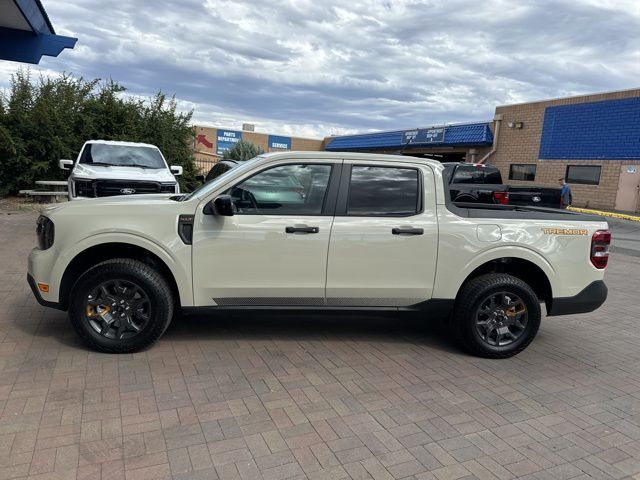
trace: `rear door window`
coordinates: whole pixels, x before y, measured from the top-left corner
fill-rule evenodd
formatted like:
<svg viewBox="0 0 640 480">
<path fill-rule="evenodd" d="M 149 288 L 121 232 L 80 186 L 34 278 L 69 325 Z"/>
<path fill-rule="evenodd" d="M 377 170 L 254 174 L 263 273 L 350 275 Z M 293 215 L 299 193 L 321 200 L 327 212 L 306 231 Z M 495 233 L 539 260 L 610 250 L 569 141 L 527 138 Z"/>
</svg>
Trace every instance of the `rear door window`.
<svg viewBox="0 0 640 480">
<path fill-rule="evenodd" d="M 413 168 L 383 167 L 364 166 L 354 165 L 351 170 L 351 176 L 350 180 L 346 214 L 352 216 L 413 216 L 421 210 L 420 179 L 418 170 Z"/>
</svg>

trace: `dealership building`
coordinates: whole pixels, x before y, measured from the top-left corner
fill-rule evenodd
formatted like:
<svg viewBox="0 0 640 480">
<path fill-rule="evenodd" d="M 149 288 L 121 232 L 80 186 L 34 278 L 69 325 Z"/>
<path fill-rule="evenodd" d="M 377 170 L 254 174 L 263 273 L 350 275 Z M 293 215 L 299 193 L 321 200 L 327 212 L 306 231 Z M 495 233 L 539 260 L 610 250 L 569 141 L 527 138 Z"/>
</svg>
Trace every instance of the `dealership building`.
<svg viewBox="0 0 640 480">
<path fill-rule="evenodd" d="M 201 127 L 196 127 L 196 149 L 199 158 L 212 162 L 241 138 L 253 142 L 266 151 L 291 150 L 313 150 L 371 152 L 420 156 L 446 161 L 484 162 L 498 166 L 506 183 L 557 185 L 559 178 L 565 178 L 571 187 L 575 206 L 640 212 L 640 89 L 628 90 L 510 105 L 498 106 L 491 121 L 462 124 L 433 125 L 416 128 L 342 136 L 333 136 L 320 140 L 264 134 L 246 130 L 240 131 Z"/>
<path fill-rule="evenodd" d="M 202 173 L 206 173 L 222 156 L 225 150 L 232 148 L 236 143 L 242 139 L 256 145 L 266 152 L 294 150 L 295 151 L 306 150 L 319 151 L 323 149 L 323 140 L 255 132 L 254 125 L 244 124 L 241 130 L 223 128 L 195 126 L 195 149 L 196 165 Z"/>
</svg>

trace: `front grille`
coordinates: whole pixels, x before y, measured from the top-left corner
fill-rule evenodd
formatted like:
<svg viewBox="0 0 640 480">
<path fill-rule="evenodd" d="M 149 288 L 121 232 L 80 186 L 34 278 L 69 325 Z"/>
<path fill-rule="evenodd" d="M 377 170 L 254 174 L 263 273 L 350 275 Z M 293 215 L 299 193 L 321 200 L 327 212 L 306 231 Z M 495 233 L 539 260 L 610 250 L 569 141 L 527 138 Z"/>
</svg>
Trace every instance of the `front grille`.
<svg viewBox="0 0 640 480">
<path fill-rule="evenodd" d="M 163 184 L 158 182 L 117 180 L 95 180 L 91 181 L 85 180 L 77 180 L 75 184 L 76 195 L 86 197 L 102 197 L 122 195 L 163 193 L 175 193 L 175 185 L 171 184 Z"/>
</svg>

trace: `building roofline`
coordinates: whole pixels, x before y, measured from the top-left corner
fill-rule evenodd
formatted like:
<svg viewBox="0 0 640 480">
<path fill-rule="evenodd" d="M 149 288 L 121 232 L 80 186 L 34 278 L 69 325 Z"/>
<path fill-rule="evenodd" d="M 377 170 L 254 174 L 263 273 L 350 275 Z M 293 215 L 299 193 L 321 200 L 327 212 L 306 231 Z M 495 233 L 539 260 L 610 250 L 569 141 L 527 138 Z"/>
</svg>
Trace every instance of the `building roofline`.
<svg viewBox="0 0 640 480">
<path fill-rule="evenodd" d="M 504 104 L 497 105 L 495 109 L 500 108 L 533 104 L 572 99 L 588 97 L 593 97 L 603 95 L 607 95 L 621 93 L 636 92 L 640 95 L 640 87 L 636 87 L 627 89 L 606 91 L 600 92 L 591 93 L 579 94 L 563 97 L 549 98 L 531 101 L 514 103 Z"/>
<path fill-rule="evenodd" d="M 35 0 L 36 3 L 42 14 L 47 25 L 51 32 L 51 34 L 55 34 L 55 32 L 54 28 L 46 11 L 41 1 L 42 0 Z"/>
<path fill-rule="evenodd" d="M 336 135 L 326 136 L 325 139 L 332 139 L 345 137 L 377 135 L 389 133 L 398 133 L 410 130 L 431 128 L 446 127 L 451 127 L 466 126 L 477 125 L 490 124 L 493 120 L 487 120 L 485 121 L 478 121 L 459 123 L 450 123 L 434 124 L 426 126 L 419 126 L 407 128 L 388 130 L 377 131 L 362 133 L 347 134 L 341 135 Z"/>
</svg>

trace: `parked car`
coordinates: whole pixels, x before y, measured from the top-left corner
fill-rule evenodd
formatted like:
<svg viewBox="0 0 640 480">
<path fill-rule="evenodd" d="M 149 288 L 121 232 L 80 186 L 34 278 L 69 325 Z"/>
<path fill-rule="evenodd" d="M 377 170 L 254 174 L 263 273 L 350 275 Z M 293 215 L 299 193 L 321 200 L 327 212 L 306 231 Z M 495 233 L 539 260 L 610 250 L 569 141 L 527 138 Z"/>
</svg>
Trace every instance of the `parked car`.
<svg viewBox="0 0 640 480">
<path fill-rule="evenodd" d="M 501 172 L 496 166 L 488 164 L 454 163 L 443 163 L 445 168 L 444 173 L 448 179 L 451 198 L 453 202 L 523 205 L 557 208 L 561 208 L 561 188 L 530 185 L 507 185 L 503 183 Z"/>
<path fill-rule="evenodd" d="M 445 168 L 439 162 L 417 158 L 353 153 L 287 152 L 265 154 L 241 164 L 191 193 L 183 196 L 150 195 L 104 198 L 68 203 L 45 210 L 37 225 L 38 246 L 29 256 L 28 281 L 40 304 L 68 311 L 73 328 L 90 347 L 105 352 L 134 352 L 149 346 L 162 335 L 177 310 L 192 314 L 231 309 L 287 309 L 420 311 L 428 318 L 447 317 L 457 338 L 473 353 L 498 359 L 523 351 L 535 337 L 541 320 L 541 302 L 550 316 L 592 312 L 604 302 L 608 291 L 603 281 L 611 235 L 603 218 L 562 210 L 506 205 L 456 204 L 450 200 Z M 296 194 L 300 185 L 306 188 L 304 196 Z M 272 188 L 266 196 L 263 185 Z"/>
<path fill-rule="evenodd" d="M 208 182 L 216 178 L 231 169 L 237 166 L 239 163 L 235 160 L 229 159 L 221 160 L 214 164 L 208 173 L 205 178 L 205 182 Z"/>
<path fill-rule="evenodd" d="M 96 140 L 92 140 L 85 143 L 75 161 L 63 159 L 59 161 L 60 168 L 64 170 L 72 169 L 68 179 L 69 199 L 152 193 L 180 193 L 179 184 L 174 176 L 182 174 L 183 168 L 179 166 L 168 166 L 160 150 L 154 145 L 140 143 Z"/>
</svg>

